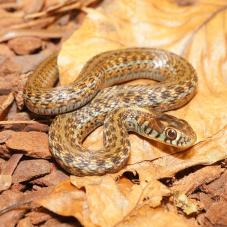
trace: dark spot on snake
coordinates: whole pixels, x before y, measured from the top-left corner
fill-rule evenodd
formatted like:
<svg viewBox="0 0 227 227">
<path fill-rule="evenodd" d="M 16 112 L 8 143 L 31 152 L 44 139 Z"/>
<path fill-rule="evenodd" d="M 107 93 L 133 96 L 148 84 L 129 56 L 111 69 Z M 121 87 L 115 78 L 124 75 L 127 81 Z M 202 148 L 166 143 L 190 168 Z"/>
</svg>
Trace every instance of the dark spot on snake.
<svg viewBox="0 0 227 227">
<path fill-rule="evenodd" d="M 124 97 L 123 100 L 123 101 L 127 103 L 131 101 L 130 100 L 128 97 Z"/>
<path fill-rule="evenodd" d="M 176 87 L 175 90 L 176 93 L 179 94 L 183 93 L 184 92 L 184 88 L 182 87 Z"/>
<path fill-rule="evenodd" d="M 182 136 L 180 136 L 181 137 L 177 140 L 177 144 L 178 146 L 182 138 Z"/>
<path fill-rule="evenodd" d="M 117 140 L 117 136 L 114 134 L 113 133 L 112 138 L 115 142 Z"/>
<path fill-rule="evenodd" d="M 135 99 L 138 103 L 139 102 L 143 101 L 143 97 L 139 96 L 135 96 L 134 100 Z"/>
<path fill-rule="evenodd" d="M 105 160 L 103 160 L 99 159 L 101 160 L 96 160 L 96 165 L 100 167 L 104 166 L 105 164 Z"/>
<path fill-rule="evenodd" d="M 122 147 L 118 147 L 116 150 L 116 153 L 120 153 L 122 149 L 120 148 Z"/>
<path fill-rule="evenodd" d="M 192 82 L 190 81 L 189 80 L 186 84 L 187 87 L 192 88 L 193 86 Z"/>
<path fill-rule="evenodd" d="M 75 144 L 76 143 L 76 139 L 74 137 L 72 138 L 71 139 L 72 144 Z"/>
<path fill-rule="evenodd" d="M 162 91 L 161 96 L 164 100 L 165 99 L 170 96 L 170 92 L 167 90 L 163 92 Z"/>
<path fill-rule="evenodd" d="M 109 132 L 111 131 L 107 130 L 105 132 L 105 136 L 108 137 L 109 137 L 111 133 Z"/>
<path fill-rule="evenodd" d="M 55 135 L 56 134 L 52 131 L 53 132 L 49 133 L 49 137 L 52 141 L 54 139 Z"/>
<path fill-rule="evenodd" d="M 62 148 L 59 144 L 55 144 L 55 148 L 59 151 L 63 149 Z"/>
<path fill-rule="evenodd" d="M 114 140 L 111 141 L 111 146 L 114 148 L 116 145 L 116 141 Z"/>
<path fill-rule="evenodd" d="M 111 161 L 115 164 L 119 164 L 119 163 L 121 159 L 119 156 L 115 156 L 111 158 Z"/>
</svg>

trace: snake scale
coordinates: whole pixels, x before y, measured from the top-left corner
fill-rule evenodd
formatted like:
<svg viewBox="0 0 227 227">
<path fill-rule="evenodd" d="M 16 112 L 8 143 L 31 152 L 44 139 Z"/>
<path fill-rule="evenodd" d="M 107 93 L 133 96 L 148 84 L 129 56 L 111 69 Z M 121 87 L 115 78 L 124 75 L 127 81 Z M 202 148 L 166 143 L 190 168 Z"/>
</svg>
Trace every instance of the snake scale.
<svg viewBox="0 0 227 227">
<path fill-rule="evenodd" d="M 49 133 L 49 143 L 50 149 L 57 162 L 69 173 L 80 176 L 89 175 L 100 175 L 120 170 L 127 163 L 130 153 L 130 145 L 128 137 L 128 132 L 135 132 L 145 137 L 183 150 L 193 145 L 196 140 L 196 135 L 190 125 L 185 121 L 169 115 L 163 112 L 179 108 L 189 102 L 196 93 L 197 85 L 197 75 L 190 63 L 183 58 L 173 53 L 161 49 L 149 48 L 128 48 L 117 50 L 109 51 L 96 55 L 86 63 L 76 80 L 68 86 L 53 87 L 58 79 L 57 54 L 53 54 L 38 66 L 27 81 L 24 91 L 24 98 L 26 106 L 33 112 L 44 115 L 57 115 L 50 126 Z M 104 125 L 104 148 L 96 151 L 86 149 L 83 145 L 84 139 L 100 125 Z M 159 82 L 152 85 L 148 84 L 142 85 L 130 85 L 121 83 L 140 78 L 152 79 Z"/>
</svg>

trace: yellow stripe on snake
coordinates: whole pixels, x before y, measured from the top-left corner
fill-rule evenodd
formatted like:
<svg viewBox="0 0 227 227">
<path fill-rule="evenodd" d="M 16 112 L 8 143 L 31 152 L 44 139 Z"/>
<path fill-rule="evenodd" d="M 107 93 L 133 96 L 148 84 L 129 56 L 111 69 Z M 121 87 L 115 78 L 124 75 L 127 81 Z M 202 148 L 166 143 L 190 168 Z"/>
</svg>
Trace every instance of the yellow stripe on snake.
<svg viewBox="0 0 227 227">
<path fill-rule="evenodd" d="M 160 49 L 148 48 L 130 48 L 105 52 L 98 55 L 89 60 L 82 70 L 77 79 L 69 86 L 53 87 L 58 78 L 57 53 L 51 56 L 39 65 L 28 80 L 24 92 L 25 105 L 33 112 L 44 115 L 57 115 L 50 126 L 49 135 L 49 144 L 51 152 L 59 164 L 68 172 L 79 176 L 90 175 L 100 175 L 120 170 L 126 164 L 130 154 L 129 132 L 135 132 L 147 138 L 182 149 L 186 149 L 194 144 L 196 140 L 196 135 L 190 125 L 185 121 L 163 113 L 167 111 L 179 108 L 184 105 L 194 96 L 197 86 L 197 75 L 191 64 L 178 55 Z M 83 147 L 83 141 L 93 130 L 104 124 L 104 148 L 97 151 L 89 150 Z M 159 82 L 153 85 L 129 85 L 121 83 L 139 78 L 148 78 Z"/>
</svg>

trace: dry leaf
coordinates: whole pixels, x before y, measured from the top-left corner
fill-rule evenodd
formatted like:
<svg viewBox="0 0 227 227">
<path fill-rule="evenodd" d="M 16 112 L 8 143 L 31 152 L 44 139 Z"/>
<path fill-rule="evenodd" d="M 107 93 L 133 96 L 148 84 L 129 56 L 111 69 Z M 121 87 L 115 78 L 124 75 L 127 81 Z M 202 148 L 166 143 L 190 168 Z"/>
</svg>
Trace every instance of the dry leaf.
<svg viewBox="0 0 227 227">
<path fill-rule="evenodd" d="M 10 175 L 2 175 L 1 173 L 0 178 L 0 192 L 6 190 L 11 186 L 12 182 L 12 176 Z"/>
<path fill-rule="evenodd" d="M 33 226 L 29 217 L 27 217 L 22 219 L 18 222 L 17 227 L 33 227 Z"/>
<path fill-rule="evenodd" d="M 11 149 L 23 151 L 23 153 L 29 156 L 39 158 L 48 158 L 51 156 L 48 145 L 48 137 L 46 133 L 38 132 L 33 132 L 16 132 L 12 133 L 11 137 L 6 141 L 6 146 Z"/>
<path fill-rule="evenodd" d="M 45 198 L 39 201 L 40 204 L 46 208 L 54 212 L 64 216 L 73 216 L 77 218 L 80 222 L 87 226 L 95 226 L 90 222 L 89 217 L 87 214 L 89 212 L 85 194 L 86 193 L 80 190 L 79 190 L 71 185 L 71 183 L 67 180 L 58 185 L 52 193 Z"/>
<path fill-rule="evenodd" d="M 30 36 L 32 37 L 27 36 L 29 37 L 20 37 L 13 39 L 8 42 L 8 46 L 12 49 L 13 49 L 16 54 L 20 55 L 24 55 L 31 54 L 38 50 L 39 49 L 41 49 L 42 45 L 42 40 L 40 38 L 34 37 Z"/>
<path fill-rule="evenodd" d="M 170 212 L 162 208 L 159 208 L 153 209 L 148 206 L 145 206 L 135 212 L 130 218 L 125 220 L 121 223 L 116 226 L 119 227 L 130 227 L 134 226 L 145 227 L 149 226 L 162 227 L 170 226 L 173 227 L 188 227 L 192 226 L 190 225 L 181 217 L 172 212 Z"/>
<path fill-rule="evenodd" d="M 23 155 L 24 154 L 13 154 L 8 161 L 4 163 L 4 167 L 2 169 L 1 174 L 10 175 L 12 175 L 19 162 Z"/>
<path fill-rule="evenodd" d="M 204 184 L 204 183 L 207 184 L 209 183 L 220 176 L 224 171 L 224 168 L 222 168 L 219 166 L 208 166 L 199 170 L 194 173 L 192 173 L 180 180 L 173 184 L 173 187 L 171 187 L 172 192 L 173 191 L 178 191 L 185 194 L 190 194 L 200 186 Z"/>
<path fill-rule="evenodd" d="M 37 177 L 46 175 L 46 174 L 50 173 L 51 169 L 51 165 L 50 164 L 47 160 L 37 159 L 35 160 L 25 160 L 20 162 L 15 171 L 13 175 L 13 182 L 16 183 L 17 183 L 30 180 Z M 27 171 L 28 170 L 30 171 Z"/>
<path fill-rule="evenodd" d="M 30 212 L 26 215 L 31 221 L 33 225 L 37 225 L 42 223 L 46 221 L 51 218 L 51 213 L 48 213 L 47 210 L 41 209 L 37 209 L 37 210 Z"/>
<path fill-rule="evenodd" d="M 187 151 L 177 153 L 174 149 L 166 147 L 134 135 L 130 135 L 131 149 L 131 156 L 127 166 L 117 173 L 99 177 L 73 177 L 63 182 L 59 182 L 68 177 L 54 171 L 44 177 L 31 181 L 34 190 L 44 185 L 57 185 L 51 194 L 51 186 L 42 191 L 32 192 L 28 195 L 20 193 L 19 198 L 12 192 L 9 197 L 5 196 L 10 190 L 3 192 L 0 198 L 0 203 L 3 211 L 30 202 L 35 198 L 46 208 L 62 216 L 73 216 L 86 226 L 191 226 L 187 219 L 179 215 L 176 208 L 169 209 L 166 197 L 170 196 L 172 191 L 181 191 L 175 197 L 175 205 L 181 208 L 186 213 L 191 214 L 199 209 L 192 198 L 182 194 L 181 192 L 190 194 L 197 189 L 201 190 L 201 199 L 207 212 L 200 219 L 200 223 L 205 226 L 226 224 L 225 209 L 226 192 L 224 168 L 212 166 L 203 168 L 181 179 L 170 188 L 161 183 L 156 179 L 173 177 L 177 172 L 196 165 L 208 165 L 223 159 L 227 158 L 227 105 L 226 30 L 225 21 L 227 4 L 225 0 L 189 0 L 183 1 L 165 0 L 161 1 L 151 0 L 104 0 L 99 8 L 93 9 L 85 7 L 97 0 L 78 1 L 56 0 L 36 2 L 32 1 L 30 5 L 26 4 L 27 0 L 23 0 L 20 11 L 16 11 L 18 3 L 10 2 L 10 9 L 15 10 L 14 18 L 11 12 L 1 10 L 1 19 L 0 24 L 7 29 L 0 34 L 0 40 L 8 41 L 14 37 L 27 36 L 36 36 L 40 38 L 60 38 L 76 27 L 66 12 L 83 7 L 87 15 L 82 25 L 63 46 L 59 59 L 61 83 L 66 84 L 73 81 L 89 58 L 98 53 L 108 50 L 136 46 L 157 47 L 172 51 L 183 56 L 191 62 L 198 73 L 199 81 L 198 93 L 188 105 L 170 113 L 188 121 L 196 131 L 198 138 L 197 144 Z M 4 46 L 1 51 L 11 59 L 2 58 L 0 70 L 0 94 L 8 94 L 18 81 L 18 72 L 30 71 L 40 61 L 57 48 L 53 45 L 37 55 L 19 56 L 14 57 L 14 53 Z M 12 150 L 22 151 L 28 155 L 45 158 L 50 157 L 46 133 L 26 132 L 1 132 L 0 154 L 5 157 L 11 156 L 5 144 Z M 0 220 L 20 226 L 41 224 L 37 217 L 46 221 L 43 226 L 60 226 L 61 222 L 48 215 L 37 215 L 32 222 L 32 215 L 24 218 L 24 210 L 17 212 L 9 212 L 7 217 Z M 88 148 L 96 149 L 102 147 L 102 126 L 88 137 L 84 144 Z M 46 132 L 48 128 L 31 122 L 27 129 Z M 15 130 L 26 130 L 22 122 L 17 124 L 12 121 L 8 128 Z M 11 184 L 7 177 L 1 175 L 3 188 Z M 17 187 L 21 190 L 26 190 L 22 184 L 12 185 L 11 191 Z M 10 176 L 16 166 L 15 162 L 9 169 L 9 173 L 3 173 Z M 29 180 L 38 174 L 29 174 L 21 180 Z M 7 124 L 1 121 L 1 127 L 7 128 Z M 131 83 L 145 83 L 142 79 Z M 44 164 L 47 170 L 43 174 L 49 172 L 49 166 Z M 36 28 L 31 32 L 30 27 Z M 48 46 L 48 42 L 41 40 Z M 216 181 L 208 183 L 218 177 Z M 25 16 L 23 12 L 30 13 Z M 23 215 L 23 219 L 17 223 Z M 48 195 L 43 198 L 44 193 Z M 66 22 L 67 26 L 62 27 Z"/>
<path fill-rule="evenodd" d="M 184 212 L 185 214 L 190 215 L 199 211 L 199 206 L 195 203 L 196 202 L 188 198 L 185 194 L 178 192 L 174 192 L 173 197 L 173 199 L 175 206 L 181 208 Z"/>
<path fill-rule="evenodd" d="M 114 226 L 119 223 L 132 213 L 131 212 L 147 204 L 151 207 L 156 207 L 160 205 L 163 196 L 170 196 L 170 191 L 162 184 L 155 180 L 145 183 L 137 184 L 133 184 L 125 178 L 121 179 L 116 183 L 113 177 L 107 175 L 101 178 L 96 176 L 92 177 L 83 177 L 83 178 L 71 176 L 71 182 L 77 187 L 74 187 L 67 181 L 60 183 L 51 194 L 46 198 L 41 200 L 40 203 L 45 207 L 59 214 L 66 216 L 75 216 L 84 226 Z"/>
<path fill-rule="evenodd" d="M 4 119 L 4 115 L 9 107 L 13 102 L 14 100 L 14 96 L 12 92 L 6 96 L 0 96 L 1 97 L 0 102 L 0 118 L 1 120 Z"/>
</svg>

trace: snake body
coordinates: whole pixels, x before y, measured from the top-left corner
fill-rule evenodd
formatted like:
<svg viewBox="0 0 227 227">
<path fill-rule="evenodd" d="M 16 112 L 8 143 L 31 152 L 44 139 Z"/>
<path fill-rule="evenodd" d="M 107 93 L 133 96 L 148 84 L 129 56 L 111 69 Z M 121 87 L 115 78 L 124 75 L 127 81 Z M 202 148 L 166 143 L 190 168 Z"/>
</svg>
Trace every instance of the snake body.
<svg viewBox="0 0 227 227">
<path fill-rule="evenodd" d="M 57 161 L 66 171 L 79 176 L 88 175 L 100 175 L 110 172 L 116 172 L 126 164 L 130 153 L 130 145 L 127 132 L 133 131 L 143 136 L 181 149 L 185 149 L 193 145 L 196 139 L 196 135 L 190 125 L 185 121 L 163 113 L 163 112 L 179 108 L 187 103 L 195 94 L 197 86 L 197 75 L 191 64 L 181 57 L 165 50 L 150 48 L 130 48 L 104 52 L 90 59 L 83 68 L 77 79 L 69 86 L 52 88 L 58 78 L 57 53 L 51 56 L 39 65 L 28 80 L 24 92 L 24 99 L 27 106 L 32 112 L 45 115 L 57 115 L 50 126 L 49 135 L 50 150 Z M 104 148 L 97 151 L 89 150 L 82 146 L 84 140 L 92 131 L 104 124 Z M 146 78 L 160 82 L 152 85 L 129 85 L 121 83 L 140 78 Z"/>
</svg>

